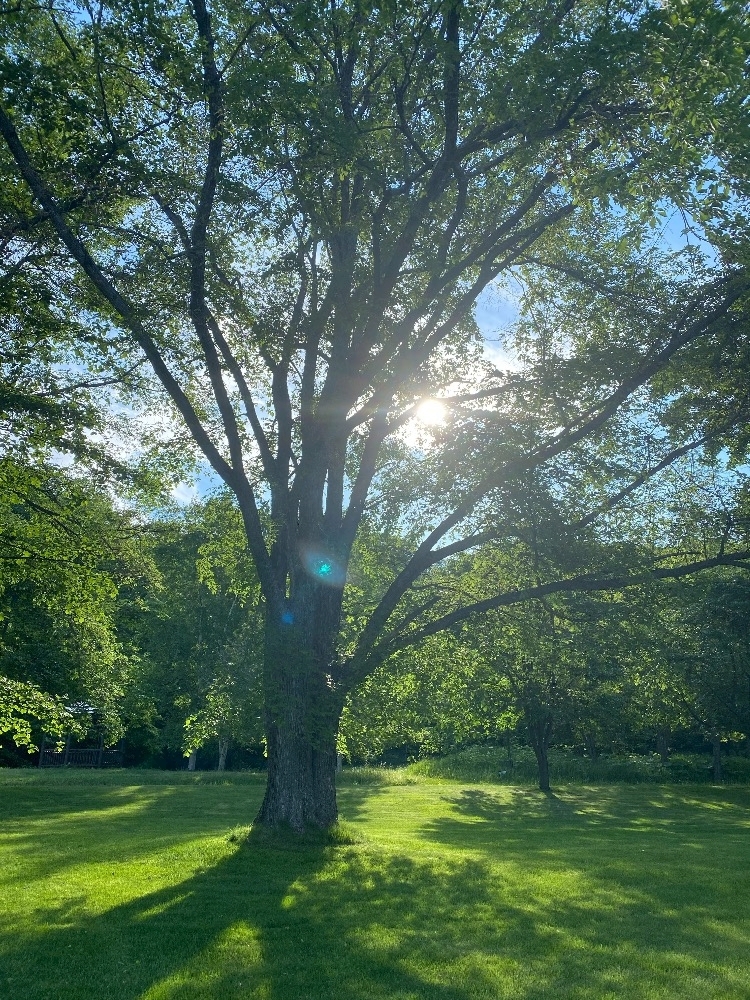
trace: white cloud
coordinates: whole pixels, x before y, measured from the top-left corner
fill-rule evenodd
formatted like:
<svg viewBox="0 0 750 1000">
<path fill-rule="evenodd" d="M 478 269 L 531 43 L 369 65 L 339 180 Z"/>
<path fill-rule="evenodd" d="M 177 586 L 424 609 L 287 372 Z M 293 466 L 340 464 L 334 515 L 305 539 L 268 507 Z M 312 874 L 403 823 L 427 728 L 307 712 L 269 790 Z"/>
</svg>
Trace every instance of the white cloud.
<svg viewBox="0 0 750 1000">
<path fill-rule="evenodd" d="M 199 491 L 195 483 L 184 481 L 175 485 L 170 492 L 175 502 L 181 505 L 187 505 L 195 501 L 199 496 Z"/>
</svg>

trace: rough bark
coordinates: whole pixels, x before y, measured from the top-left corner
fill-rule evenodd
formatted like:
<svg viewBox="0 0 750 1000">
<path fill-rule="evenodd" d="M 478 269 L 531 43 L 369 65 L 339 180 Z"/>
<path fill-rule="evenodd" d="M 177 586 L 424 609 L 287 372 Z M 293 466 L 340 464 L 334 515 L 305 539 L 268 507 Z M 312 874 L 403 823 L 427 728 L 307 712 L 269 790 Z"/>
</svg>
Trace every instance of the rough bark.
<svg viewBox="0 0 750 1000">
<path fill-rule="evenodd" d="M 193 750 L 190 755 L 188 761 L 188 771 L 196 771 L 197 751 Z"/>
<path fill-rule="evenodd" d="M 546 793 L 550 792 L 550 783 L 548 753 L 549 744 L 552 734 L 553 720 L 550 714 L 532 719 L 528 723 L 529 735 L 537 762 L 538 772 L 538 783 L 540 790 Z"/>
<path fill-rule="evenodd" d="M 268 775 L 264 799 L 255 821 L 270 827 L 288 826 L 300 833 L 309 827 L 326 828 L 335 822 L 338 817 L 335 780 L 337 755 L 336 737 L 343 696 L 336 691 L 328 669 L 333 658 L 333 638 L 321 639 L 319 619 L 314 634 L 304 627 L 290 626 L 286 631 L 274 622 L 267 623 L 264 680 L 265 686 Z"/>
<path fill-rule="evenodd" d="M 268 774 L 265 796 L 255 821 L 274 828 L 286 824 L 299 833 L 310 827 L 326 828 L 335 822 L 338 816 L 335 783 L 336 761 L 335 738 L 331 739 L 328 746 L 322 746 L 319 738 L 313 740 L 306 733 L 301 713 L 289 711 L 284 725 L 270 723 L 267 736 Z"/>
<path fill-rule="evenodd" d="M 226 761 L 230 742 L 228 738 L 219 738 L 219 754 L 217 768 L 218 771 L 224 771 L 226 767 Z"/>
<path fill-rule="evenodd" d="M 723 778 L 722 769 L 721 746 L 721 737 L 716 731 L 712 735 L 712 769 L 713 781 L 717 784 L 721 783 Z"/>
</svg>

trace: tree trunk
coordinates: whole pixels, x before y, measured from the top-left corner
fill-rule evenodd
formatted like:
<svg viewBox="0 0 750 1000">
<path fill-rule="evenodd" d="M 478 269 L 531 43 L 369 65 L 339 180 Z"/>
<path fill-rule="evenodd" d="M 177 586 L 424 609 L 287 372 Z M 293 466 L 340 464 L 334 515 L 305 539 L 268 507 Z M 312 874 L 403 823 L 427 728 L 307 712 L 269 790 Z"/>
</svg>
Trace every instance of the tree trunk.
<svg viewBox="0 0 750 1000">
<path fill-rule="evenodd" d="M 598 753 L 595 736 L 591 731 L 587 731 L 584 735 L 584 741 L 587 754 L 592 761 L 596 761 L 598 758 Z"/>
<path fill-rule="evenodd" d="M 336 762 L 335 737 L 330 740 L 328 746 L 323 746 L 319 738 L 313 742 L 305 732 L 305 727 L 299 713 L 288 712 L 284 726 L 271 722 L 267 727 L 268 776 L 265 796 L 255 822 L 274 827 L 284 824 L 301 833 L 309 826 L 325 828 L 333 824 L 338 817 L 335 784 Z"/>
<path fill-rule="evenodd" d="M 219 753 L 217 769 L 219 771 L 224 771 L 226 766 L 226 760 L 230 742 L 228 738 L 219 738 Z"/>
<path fill-rule="evenodd" d="M 714 783 L 718 784 L 722 782 L 721 736 L 716 731 L 712 735 L 712 763 L 713 779 Z"/>
<path fill-rule="evenodd" d="M 193 750 L 190 754 L 188 761 L 188 771 L 196 771 L 197 750 Z"/>
<path fill-rule="evenodd" d="M 527 721 L 530 738 L 537 762 L 539 789 L 546 793 L 550 792 L 550 786 L 548 752 L 549 744 L 551 738 L 553 725 L 552 715 L 548 715 L 539 718 L 535 718 L 531 721 Z"/>
<path fill-rule="evenodd" d="M 657 751 L 660 757 L 661 763 L 664 765 L 668 764 L 669 760 L 669 748 L 668 744 L 669 734 L 669 730 L 665 728 L 660 728 L 657 733 L 656 741 L 657 745 Z"/>
<path fill-rule="evenodd" d="M 268 772 L 265 796 L 255 822 L 274 827 L 286 825 L 300 833 L 309 827 L 328 828 L 338 817 L 335 781 L 337 757 L 336 740 L 339 718 L 343 704 L 343 693 L 337 692 L 328 670 L 334 653 L 326 655 L 302 628 L 290 627 L 284 632 L 267 624 L 264 675 Z"/>
</svg>

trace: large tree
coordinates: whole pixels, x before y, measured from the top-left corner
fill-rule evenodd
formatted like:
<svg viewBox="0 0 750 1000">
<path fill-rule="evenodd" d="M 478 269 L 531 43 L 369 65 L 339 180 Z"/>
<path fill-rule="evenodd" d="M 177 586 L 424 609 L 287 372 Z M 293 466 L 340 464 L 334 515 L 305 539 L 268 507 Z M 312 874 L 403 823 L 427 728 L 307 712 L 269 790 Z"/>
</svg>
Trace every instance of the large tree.
<svg viewBox="0 0 750 1000">
<path fill-rule="evenodd" d="M 741 3 L 698 0 L 603 2 L 336 2 L 115 2 L 38 4 L 16 0 L 2 12 L 1 119 L 6 282 L 24 281 L 49 299 L 53 316 L 71 314 L 90 328 L 96 368 L 148 366 L 193 442 L 237 498 L 265 606 L 265 694 L 269 773 L 262 822 L 325 825 L 335 820 L 335 733 L 345 694 L 393 651 L 486 610 L 559 590 L 620 587 L 650 571 L 665 576 L 736 557 L 733 530 L 699 556 L 654 547 L 618 568 L 569 559 L 567 574 L 527 554 L 586 532 L 677 460 L 714 442 L 716 454 L 747 409 L 744 387 L 730 381 L 747 348 L 743 307 L 747 295 L 742 220 L 748 130 L 745 71 L 749 34 Z M 523 371 L 502 373 L 483 361 L 472 309 L 483 289 L 512 276 L 542 289 L 540 308 L 566 311 L 575 335 L 556 340 L 543 325 L 528 340 Z M 384 553 L 380 589 L 368 605 L 342 615 L 350 554 L 376 504 L 413 547 Z M 669 203 L 731 236 L 731 245 L 663 270 L 640 232 Z M 525 545 L 518 589 L 481 595 L 444 583 L 437 564 L 491 542 Z M 401 432 L 426 398 L 438 395 L 454 414 L 458 447 L 409 452 Z M 700 380 L 709 376 L 729 391 L 707 401 Z M 561 474 L 567 461 L 585 473 L 585 487 Z M 584 304 L 571 320 L 571 289 Z"/>
</svg>

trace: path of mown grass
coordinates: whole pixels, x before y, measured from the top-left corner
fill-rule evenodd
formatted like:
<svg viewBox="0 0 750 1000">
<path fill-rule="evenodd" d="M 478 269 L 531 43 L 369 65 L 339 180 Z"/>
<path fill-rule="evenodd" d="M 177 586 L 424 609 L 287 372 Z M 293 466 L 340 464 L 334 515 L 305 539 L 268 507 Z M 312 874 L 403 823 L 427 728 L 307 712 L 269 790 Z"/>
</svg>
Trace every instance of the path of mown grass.
<svg viewBox="0 0 750 1000">
<path fill-rule="evenodd" d="M 0 996 L 9 1000 L 177 1000 L 252 998 L 267 1000 L 384 1000 L 504 998 L 659 998 L 745 1000 L 750 992 L 750 788 L 635 786 L 560 789 L 552 799 L 526 790 L 423 780 L 416 784 L 345 785 L 339 793 L 343 816 L 364 840 L 343 848 L 229 838 L 230 831 L 253 815 L 262 792 L 261 777 L 230 774 L 219 783 L 208 775 L 0 772 Z"/>
</svg>

